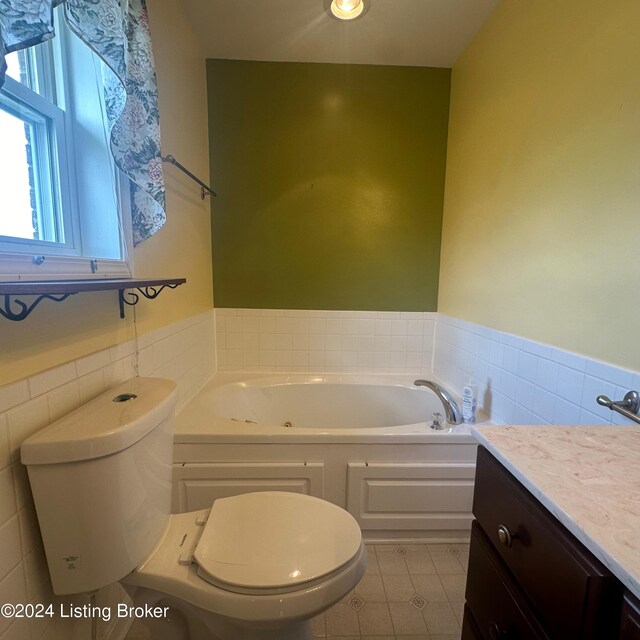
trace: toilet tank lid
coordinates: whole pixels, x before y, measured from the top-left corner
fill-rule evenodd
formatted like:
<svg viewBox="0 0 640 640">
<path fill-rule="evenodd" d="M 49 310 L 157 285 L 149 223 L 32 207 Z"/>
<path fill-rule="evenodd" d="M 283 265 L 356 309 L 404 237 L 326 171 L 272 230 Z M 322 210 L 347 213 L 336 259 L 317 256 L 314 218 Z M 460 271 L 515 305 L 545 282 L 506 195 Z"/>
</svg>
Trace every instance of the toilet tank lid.
<svg viewBox="0 0 640 640">
<path fill-rule="evenodd" d="M 134 378 L 108 391 L 45 427 L 28 438 L 21 444 L 21 462 L 26 465 L 39 465 L 63 463 L 93 459 L 116 453 L 135 444 L 173 413 L 177 398 L 176 383 L 170 380 L 157 378 Z M 136 397 L 127 400 L 131 394 Z"/>
</svg>

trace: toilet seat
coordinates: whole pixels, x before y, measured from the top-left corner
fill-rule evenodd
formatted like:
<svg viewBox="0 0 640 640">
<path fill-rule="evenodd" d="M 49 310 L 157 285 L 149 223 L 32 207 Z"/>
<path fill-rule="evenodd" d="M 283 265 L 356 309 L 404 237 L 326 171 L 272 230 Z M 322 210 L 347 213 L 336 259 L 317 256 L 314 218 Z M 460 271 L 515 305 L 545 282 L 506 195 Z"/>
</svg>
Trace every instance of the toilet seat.
<svg viewBox="0 0 640 640">
<path fill-rule="evenodd" d="M 198 566 L 198 575 L 211 584 L 234 593 L 257 595 L 285 593 L 308 587 L 321 581 L 347 564 L 356 556 L 362 544 L 361 531 L 353 517 L 342 509 L 326 501 L 306 495 L 282 492 L 258 492 L 216 500 L 194 552 L 194 560 Z"/>
</svg>

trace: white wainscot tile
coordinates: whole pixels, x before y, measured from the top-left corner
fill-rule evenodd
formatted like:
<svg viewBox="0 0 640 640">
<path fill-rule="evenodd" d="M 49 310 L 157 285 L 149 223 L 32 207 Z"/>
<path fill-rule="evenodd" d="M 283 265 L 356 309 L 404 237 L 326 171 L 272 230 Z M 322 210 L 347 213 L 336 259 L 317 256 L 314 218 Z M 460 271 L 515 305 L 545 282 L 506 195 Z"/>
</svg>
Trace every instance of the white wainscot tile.
<svg viewBox="0 0 640 640">
<path fill-rule="evenodd" d="M 557 363 L 544 359 L 538 359 L 535 382 L 537 385 L 550 392 L 555 393 L 557 389 L 557 383 L 559 370 L 559 366 Z"/>
<path fill-rule="evenodd" d="M 289 318 L 277 318 L 276 327 L 276 334 L 282 334 L 287 335 L 292 334 L 293 328 L 293 319 Z"/>
<path fill-rule="evenodd" d="M 261 352 L 257 349 L 244 349 L 243 352 L 243 361 L 244 365 L 249 366 L 260 366 L 260 354 Z"/>
<path fill-rule="evenodd" d="M 627 390 L 631 390 L 634 380 L 634 372 L 620 368 L 595 360 L 587 360 L 586 365 L 585 372 L 589 375 L 606 381 L 621 387 L 625 387 Z"/>
<path fill-rule="evenodd" d="M 519 351 L 511 346 L 506 346 L 505 344 L 503 356 L 502 367 L 509 372 L 513 373 L 517 373 L 518 367 Z"/>
<path fill-rule="evenodd" d="M 11 466 L 8 466 L 0 471 L 0 524 L 4 524 L 8 519 L 17 514 L 17 507 L 14 490 L 13 477 Z"/>
<path fill-rule="evenodd" d="M 341 366 L 346 367 L 357 367 L 358 363 L 358 351 L 343 351 L 341 355 Z"/>
<path fill-rule="evenodd" d="M 24 575 L 23 563 L 19 563 L 0 583 L 0 602 L 5 603 L 5 602 L 14 604 L 27 602 L 27 593 Z M 0 634 L 1 636 L 10 625 L 12 620 L 0 617 Z"/>
<path fill-rule="evenodd" d="M 279 351 L 290 351 L 293 347 L 293 335 L 289 333 L 276 333 L 276 349 Z"/>
<path fill-rule="evenodd" d="M 0 554 L 0 582 L 20 561 L 22 556 L 20 530 L 18 515 L 16 513 L 13 517 L 0 526 L 0 544 L 2 547 L 2 554 Z"/>
<path fill-rule="evenodd" d="M 306 317 L 302 318 L 294 318 L 292 322 L 292 334 L 302 334 L 307 335 L 309 334 L 310 324 L 309 318 Z"/>
<path fill-rule="evenodd" d="M 333 335 L 341 335 L 343 332 L 343 323 L 342 319 L 330 318 L 332 319 L 327 319 L 326 324 L 326 333 Z"/>
<path fill-rule="evenodd" d="M 49 409 L 49 415 L 52 422 L 71 412 L 80 406 L 79 383 L 75 380 L 54 390 L 47 394 Z"/>
<path fill-rule="evenodd" d="M 260 317 L 243 317 L 242 322 L 242 330 L 244 334 L 251 333 L 256 333 L 256 334 L 260 332 Z"/>
<path fill-rule="evenodd" d="M 391 336 L 375 336 L 375 352 L 391 352 Z"/>
<path fill-rule="evenodd" d="M 41 396 L 9 411 L 7 417 L 11 450 L 13 459 L 18 459 L 19 447 L 23 440 L 48 424 L 49 420 L 48 404 L 45 396 Z"/>
<path fill-rule="evenodd" d="M 608 425 L 612 423 L 602 417 L 588 411 L 584 409 L 581 409 L 580 416 L 580 420 L 579 424 L 584 425 Z"/>
<path fill-rule="evenodd" d="M 295 351 L 308 351 L 309 347 L 309 340 L 310 336 L 306 333 L 298 334 L 294 333 L 292 337 L 292 349 Z"/>
<path fill-rule="evenodd" d="M 387 319 L 375 319 L 375 326 L 374 331 L 376 336 L 384 336 L 391 335 L 391 320 Z"/>
<path fill-rule="evenodd" d="M 33 398 L 44 394 L 64 384 L 73 380 L 77 377 L 75 363 L 71 362 L 48 370 L 33 376 L 29 380 L 30 393 Z"/>
<path fill-rule="evenodd" d="M 418 352 L 406 352 L 405 367 L 408 369 L 415 372 L 419 372 L 422 366 L 422 354 Z"/>
<path fill-rule="evenodd" d="M 516 394 L 515 399 L 518 404 L 530 410 L 532 409 L 535 386 L 522 378 L 518 378 L 516 384 Z"/>
<path fill-rule="evenodd" d="M 244 333 L 242 337 L 242 348 L 246 350 L 258 350 L 260 347 L 260 333 Z"/>
<path fill-rule="evenodd" d="M 226 335 L 225 348 L 228 349 L 241 349 L 243 346 L 243 333 L 230 333 Z"/>
<path fill-rule="evenodd" d="M 276 367 L 284 367 L 292 365 L 292 351 L 276 351 Z"/>
<path fill-rule="evenodd" d="M 261 310 L 257 309 L 253 309 L 246 308 L 242 309 L 237 309 L 237 314 L 238 316 L 247 317 L 256 317 L 261 315 Z"/>
<path fill-rule="evenodd" d="M 566 367 L 574 369 L 581 372 L 584 372 L 586 368 L 586 358 L 577 354 L 560 349 L 553 349 L 551 355 L 551 359 Z"/>
<path fill-rule="evenodd" d="M 309 351 L 324 351 L 326 347 L 326 335 L 313 335 L 313 334 L 309 336 Z"/>
<path fill-rule="evenodd" d="M 259 329 L 261 334 L 275 334 L 276 332 L 277 322 L 276 318 L 268 317 L 261 317 L 260 322 Z"/>
<path fill-rule="evenodd" d="M 291 354 L 291 362 L 293 367 L 309 367 L 309 352 L 306 350 L 294 350 Z"/>
<path fill-rule="evenodd" d="M 580 418 L 581 408 L 578 406 L 558 396 L 556 400 L 552 423 L 559 425 L 576 425 L 580 423 Z"/>
<path fill-rule="evenodd" d="M 341 350 L 346 351 L 357 351 L 358 347 L 359 339 L 358 335 L 343 335 L 341 343 Z"/>
<path fill-rule="evenodd" d="M 574 369 L 559 364 L 556 392 L 558 396 L 575 404 L 580 405 L 582 401 L 582 397 L 584 378 L 584 374 Z"/>
<path fill-rule="evenodd" d="M 110 349 L 105 349 L 79 359 L 76 362 L 77 375 L 82 376 L 107 366 L 111 361 Z"/>
<path fill-rule="evenodd" d="M 7 416 L 0 413 L 0 470 L 9 465 L 11 459 L 10 450 L 9 434 Z"/>
<path fill-rule="evenodd" d="M 327 350 L 325 353 L 325 367 L 338 368 L 341 366 L 341 352 L 338 348 L 337 350 Z"/>
<path fill-rule="evenodd" d="M 6 385 L 0 387 L 0 414 L 12 408 L 29 400 L 30 396 L 28 381 L 26 380 L 22 380 L 17 382 Z"/>
<path fill-rule="evenodd" d="M 228 334 L 233 333 L 242 333 L 243 329 L 243 322 L 244 318 L 242 317 L 231 316 L 226 318 L 225 330 Z"/>
<path fill-rule="evenodd" d="M 542 388 L 536 387 L 534 392 L 533 405 L 533 412 L 549 423 L 553 422 L 555 408 L 556 396 Z"/>
<path fill-rule="evenodd" d="M 263 366 L 273 367 L 276 366 L 276 350 L 260 350 L 260 365 Z"/>
<path fill-rule="evenodd" d="M 538 360 L 539 360 L 535 355 L 522 351 L 519 354 L 517 372 L 518 376 L 530 382 L 534 382 L 536 379 Z"/>
<path fill-rule="evenodd" d="M 314 317 L 309 319 L 309 333 L 312 335 L 325 335 L 327 331 L 327 320 L 324 318 L 316 318 Z"/>
<path fill-rule="evenodd" d="M 275 333 L 261 333 L 259 340 L 260 350 L 275 350 L 277 343 L 277 337 Z"/>
<path fill-rule="evenodd" d="M 391 327 L 391 336 L 406 336 L 408 331 L 408 321 L 400 319 L 398 320 L 392 320 Z"/>
<path fill-rule="evenodd" d="M 360 336 L 358 339 L 358 351 L 370 351 L 372 352 L 375 348 L 375 338 L 372 336 Z"/>
<path fill-rule="evenodd" d="M 597 404 L 596 399 L 598 395 L 606 395 L 612 400 L 621 400 L 616 397 L 617 389 L 615 385 L 593 377 L 585 375 L 584 379 L 581 406 L 585 410 L 602 418 L 605 422 L 610 422 L 612 411 Z"/>
<path fill-rule="evenodd" d="M 330 352 L 339 351 L 342 349 L 342 335 L 327 335 L 326 338 L 325 345 L 326 351 Z"/>
<path fill-rule="evenodd" d="M 406 352 L 407 348 L 407 336 L 391 336 L 390 347 L 391 351 L 399 351 Z"/>
<path fill-rule="evenodd" d="M 309 351 L 308 365 L 311 370 L 321 370 L 325 365 L 325 351 Z"/>
<path fill-rule="evenodd" d="M 129 340 L 113 346 L 109 349 L 110 360 L 115 361 L 120 359 L 134 354 L 136 349 L 135 340 Z M 78 375 L 81 375 L 79 369 L 78 371 Z"/>
</svg>

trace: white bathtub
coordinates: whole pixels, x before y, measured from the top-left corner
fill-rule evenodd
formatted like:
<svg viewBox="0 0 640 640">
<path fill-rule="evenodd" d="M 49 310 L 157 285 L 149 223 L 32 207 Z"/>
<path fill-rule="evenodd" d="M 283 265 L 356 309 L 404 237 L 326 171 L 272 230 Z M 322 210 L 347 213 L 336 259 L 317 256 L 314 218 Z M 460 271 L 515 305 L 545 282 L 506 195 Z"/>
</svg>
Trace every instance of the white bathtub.
<svg viewBox="0 0 640 640">
<path fill-rule="evenodd" d="M 245 438 L 255 442 L 329 442 L 335 439 L 343 442 L 474 442 L 467 425 L 452 426 L 445 423 L 442 403 L 430 389 L 413 386 L 414 377 L 399 376 L 325 375 L 294 374 L 254 378 L 223 384 L 216 378 L 200 392 L 177 418 L 176 443 L 205 442 L 238 442 Z M 440 413 L 445 429 L 438 431 L 431 428 L 434 413 Z"/>
<path fill-rule="evenodd" d="M 449 426 L 439 432 L 430 428 L 434 411 L 445 415 L 441 402 L 429 388 L 413 386 L 413 379 L 406 376 L 383 376 L 343 374 L 315 375 L 302 374 L 265 376 L 227 374 L 216 376 L 176 418 L 173 510 L 180 512 L 206 508 L 217 498 L 258 490 L 290 490 L 323 498 L 347 509 L 358 521 L 368 541 L 459 541 L 469 539 L 476 445 L 466 425 Z"/>
</svg>

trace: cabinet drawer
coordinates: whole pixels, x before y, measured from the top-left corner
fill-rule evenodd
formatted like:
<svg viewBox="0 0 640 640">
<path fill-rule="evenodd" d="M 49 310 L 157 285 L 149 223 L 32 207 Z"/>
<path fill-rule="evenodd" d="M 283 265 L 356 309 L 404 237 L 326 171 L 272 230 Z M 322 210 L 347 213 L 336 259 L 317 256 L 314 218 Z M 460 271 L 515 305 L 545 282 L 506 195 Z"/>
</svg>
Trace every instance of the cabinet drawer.
<svg viewBox="0 0 640 640">
<path fill-rule="evenodd" d="M 548 636 L 537 621 L 534 613 L 504 567 L 489 541 L 482 531 L 477 521 L 473 521 L 466 593 L 467 605 L 472 615 L 467 623 L 469 631 L 473 631 L 473 622 L 477 623 L 477 628 L 484 638 L 495 640 L 548 640 Z M 475 637 L 468 634 L 469 639 Z"/>
<path fill-rule="evenodd" d="M 640 640 L 640 602 L 628 592 L 624 596 L 622 608 L 620 630 L 619 640 Z"/>
<path fill-rule="evenodd" d="M 619 584 L 602 564 L 594 558 L 582 544 L 554 519 L 538 501 L 500 464 L 483 447 L 479 447 L 473 512 L 500 556 L 536 609 L 545 627 L 552 637 L 590 639 L 612 637 L 607 635 L 617 624 L 616 600 L 620 598 Z M 505 534 L 505 529 L 512 535 L 511 542 Z M 498 535 L 502 526 L 503 540 Z"/>
</svg>

